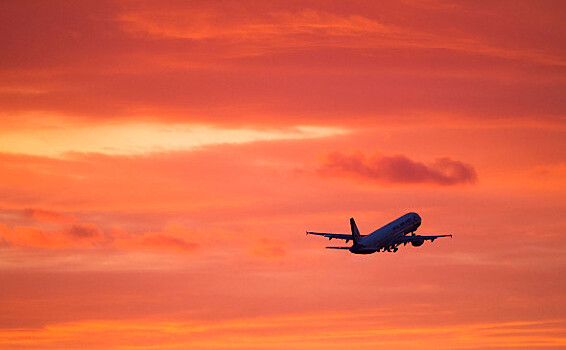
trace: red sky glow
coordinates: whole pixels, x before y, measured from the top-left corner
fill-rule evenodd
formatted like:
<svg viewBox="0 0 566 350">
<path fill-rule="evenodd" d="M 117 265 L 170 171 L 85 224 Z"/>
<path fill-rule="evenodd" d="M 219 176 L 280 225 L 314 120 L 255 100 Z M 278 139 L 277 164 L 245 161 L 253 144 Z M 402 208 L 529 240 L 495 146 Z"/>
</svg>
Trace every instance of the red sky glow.
<svg viewBox="0 0 566 350">
<path fill-rule="evenodd" d="M 7 349 L 376 349 L 566 349 L 566 46 L 566 7 L 563 1 L 503 1 L 488 2 L 432 0 L 358 1 L 19 1 L 3 1 L 0 18 L 0 348 Z M 305 230 L 349 233 L 349 217 L 354 217 L 363 235 L 409 211 L 418 212 L 422 218 L 421 234 L 451 233 L 455 237 L 387 253 L 363 256 L 323 249 L 329 241 L 304 235 Z"/>
</svg>

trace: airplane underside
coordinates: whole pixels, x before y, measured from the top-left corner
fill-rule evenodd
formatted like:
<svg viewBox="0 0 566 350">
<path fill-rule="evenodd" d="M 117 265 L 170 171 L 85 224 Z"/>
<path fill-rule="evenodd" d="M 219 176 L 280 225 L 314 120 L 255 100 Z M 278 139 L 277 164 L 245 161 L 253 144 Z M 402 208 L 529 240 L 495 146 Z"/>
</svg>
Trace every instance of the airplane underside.
<svg viewBox="0 0 566 350">
<path fill-rule="evenodd" d="M 398 248 L 395 246 L 387 247 L 376 249 L 372 248 L 360 247 L 353 246 L 348 250 L 352 253 L 357 254 L 370 254 L 381 251 L 394 252 L 398 251 Z"/>
<path fill-rule="evenodd" d="M 371 254 L 376 252 L 378 251 L 374 249 L 372 250 L 368 249 L 360 250 L 355 250 L 351 248 L 350 251 L 351 253 L 358 254 Z"/>
</svg>

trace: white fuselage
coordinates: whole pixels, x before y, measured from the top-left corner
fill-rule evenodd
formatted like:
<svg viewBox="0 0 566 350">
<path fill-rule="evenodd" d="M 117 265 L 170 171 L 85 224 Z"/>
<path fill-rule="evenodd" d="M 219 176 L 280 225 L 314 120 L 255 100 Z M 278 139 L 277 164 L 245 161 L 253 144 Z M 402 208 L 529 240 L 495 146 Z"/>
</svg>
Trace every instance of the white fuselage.
<svg viewBox="0 0 566 350">
<path fill-rule="evenodd" d="M 421 219 L 419 215 L 415 213 L 408 213 L 367 235 L 361 238 L 362 239 L 349 250 L 353 253 L 362 254 L 370 254 L 379 250 L 392 248 L 391 242 L 395 242 L 395 239 L 406 235 L 415 231 L 421 224 Z"/>
</svg>

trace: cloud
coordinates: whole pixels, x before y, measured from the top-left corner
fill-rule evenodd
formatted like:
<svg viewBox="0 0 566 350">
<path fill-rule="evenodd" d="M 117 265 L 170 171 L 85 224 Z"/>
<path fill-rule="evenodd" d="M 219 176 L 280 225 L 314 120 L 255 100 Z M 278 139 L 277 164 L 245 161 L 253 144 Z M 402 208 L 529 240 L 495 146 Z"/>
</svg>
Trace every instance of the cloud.
<svg viewBox="0 0 566 350">
<path fill-rule="evenodd" d="M 322 45 L 348 48 L 444 49 L 465 53 L 478 54 L 507 59 L 523 59 L 543 64 L 563 66 L 564 62 L 561 56 L 531 50 L 508 47 L 501 41 L 499 46 L 493 45 L 483 38 L 446 30 L 431 23 L 425 27 L 416 26 L 398 21 L 385 23 L 382 16 L 363 11 L 363 16 L 352 7 L 341 12 L 317 3 L 317 9 L 301 8 L 264 8 L 249 2 L 247 10 L 242 10 L 242 6 L 232 7 L 227 12 L 227 5 L 217 6 L 199 6 L 168 8 L 132 8 L 121 13 L 118 20 L 125 33 L 138 37 L 187 39 L 194 40 L 225 40 L 238 45 L 238 50 L 232 49 L 230 53 L 237 56 L 255 56 L 264 54 L 269 55 L 275 50 L 287 51 L 302 47 L 309 48 Z M 456 8 L 445 7 L 446 11 Z"/>
<path fill-rule="evenodd" d="M 364 3 L 338 5 L 325 2 L 304 3 L 241 1 L 237 5 L 223 2 L 174 2 L 165 7 L 157 2 L 135 2 L 121 5 L 101 1 L 96 4 L 57 2 L 43 7 L 20 2 L 11 3 L 0 16 L 9 25 L 5 29 L 5 53 L 0 62 L 5 69 L 0 73 L 0 102 L 3 108 L 0 125 L 20 125 L 22 120 L 43 121 L 49 116 L 66 116 L 90 128 L 104 120 L 127 119 L 130 124 L 146 120 L 167 119 L 179 123 L 211 123 L 217 125 L 277 126 L 300 125 L 351 125 L 353 119 L 374 125 L 388 118 L 425 113 L 427 117 L 417 119 L 430 126 L 430 114 L 449 114 L 451 122 L 460 125 L 462 117 L 493 121 L 494 115 L 514 126 L 518 120 L 560 122 L 563 108 L 563 53 L 555 49 L 562 40 L 555 16 L 561 11 L 549 11 L 543 6 L 514 6 L 512 11 L 502 6 L 486 13 L 472 5 L 445 7 L 417 5 L 410 2 Z M 506 18 L 505 22 L 484 19 L 499 14 Z"/>
<path fill-rule="evenodd" d="M 133 234 L 120 229 L 116 229 L 112 230 L 112 246 L 119 249 L 133 251 L 167 252 L 178 253 L 187 253 L 194 252 L 199 249 L 200 245 L 195 241 L 200 237 L 192 230 L 187 228 L 181 224 L 168 223 L 160 229 L 155 231 L 148 231 L 138 234 Z"/>
<path fill-rule="evenodd" d="M 38 226 L 25 225 L 9 226 L 0 222 L 0 246 L 15 246 L 21 248 L 59 249 L 80 248 L 87 248 L 116 249 L 129 251 L 174 252 L 193 252 L 200 246 L 181 237 L 175 237 L 176 234 L 182 233 L 186 235 L 187 229 L 180 232 L 171 231 L 170 227 L 165 227 L 162 232 L 150 232 L 142 234 L 135 234 L 115 228 L 107 231 L 102 230 L 99 226 L 93 223 L 80 222 L 72 224 L 62 224 L 50 229 Z"/>
<path fill-rule="evenodd" d="M 38 226 L 24 225 L 20 225 L 12 227 L 2 224 L 0 231 L 0 240 L 8 245 L 23 248 L 63 249 L 70 248 L 76 248 L 98 246 L 107 244 L 108 239 L 104 233 L 96 224 L 90 223 L 79 223 L 70 225 L 61 225 L 55 228 L 49 229 Z"/>
<path fill-rule="evenodd" d="M 249 252 L 252 257 L 265 261 L 271 261 L 281 259 L 287 255 L 287 250 L 283 241 L 273 239 L 261 238 L 256 241 L 253 246 L 250 247 Z"/>
<path fill-rule="evenodd" d="M 119 239 L 113 243 L 113 246 L 121 249 L 130 250 L 138 250 L 159 252 L 160 251 L 175 252 L 179 253 L 194 252 L 199 248 L 199 244 L 185 240 L 185 239 L 162 233 L 150 233 L 139 236 L 128 234 Z"/>
<path fill-rule="evenodd" d="M 25 217 L 34 219 L 40 222 L 50 223 L 55 224 L 69 224 L 74 222 L 77 220 L 74 216 L 62 213 L 56 211 L 43 209 L 33 208 L 28 208 L 23 211 Z"/>
<path fill-rule="evenodd" d="M 471 165 L 445 157 L 428 164 L 414 161 L 403 155 L 366 157 L 360 153 L 348 155 L 338 152 L 329 154 L 319 170 L 321 174 L 326 176 L 349 177 L 387 184 L 432 184 L 446 186 L 462 184 L 474 184 L 477 179 L 476 171 Z"/>
<path fill-rule="evenodd" d="M 120 18 L 126 32 L 137 33 L 143 33 L 158 37 L 164 37 L 192 39 L 227 38 L 245 40 L 252 40 L 257 39 L 273 41 L 274 38 L 289 35 L 307 34 L 321 36 L 341 36 L 366 35 L 370 33 L 387 33 L 389 29 L 376 21 L 357 15 L 338 15 L 323 11 L 309 10 L 269 12 L 253 16 L 248 13 L 240 13 L 239 17 L 225 11 L 204 9 L 200 11 L 196 11 L 190 7 L 173 11 L 168 10 L 134 11 L 122 14 Z"/>
<path fill-rule="evenodd" d="M 64 233 L 75 239 L 82 240 L 98 240 L 99 238 L 103 238 L 103 232 L 99 227 L 94 224 L 90 223 L 82 223 L 76 224 L 71 226 L 64 230 Z"/>
<path fill-rule="evenodd" d="M 560 163 L 551 164 L 539 165 L 528 171 L 528 176 L 534 184 L 540 188 L 550 189 L 554 191 L 565 188 L 566 184 L 564 181 L 566 177 L 566 162 L 558 162 Z"/>
<path fill-rule="evenodd" d="M 47 327 L 39 327 L 35 329 L 17 329 L 1 330 L 0 336 L 10 344 L 27 344 L 32 341 L 43 349 L 73 349 L 77 343 L 84 343 L 93 349 L 135 347 L 176 348 L 180 344 L 193 349 L 227 348 L 238 349 L 300 349 L 349 348 L 354 344 L 357 349 L 364 350 L 379 347 L 394 349 L 442 349 L 469 348 L 471 343 L 480 348 L 523 348 L 527 344 L 534 348 L 543 347 L 560 347 L 565 343 L 564 334 L 566 325 L 563 319 L 536 319 L 532 320 L 487 322 L 475 321 L 470 322 L 460 321 L 442 324 L 438 322 L 416 323 L 422 316 L 415 312 L 411 320 L 402 324 L 396 314 L 371 309 L 363 313 L 350 310 L 341 313 L 315 312 L 304 314 L 270 315 L 259 317 L 240 317 L 236 319 L 216 319 L 203 321 L 187 320 L 140 319 L 126 318 L 115 320 L 106 318 L 98 320 L 86 319 L 69 322 L 54 322 Z M 385 319 L 388 321 L 379 323 L 374 319 Z"/>
<path fill-rule="evenodd" d="M 254 128 L 220 129 L 198 124 L 179 124 L 164 122 L 152 123 L 119 123 L 96 125 L 68 125 L 63 128 L 40 128 L 32 130 L 24 128 L 20 130 L 0 130 L 0 148 L 6 153 L 26 154 L 53 157 L 59 157 L 71 152 L 80 153 L 122 154 L 127 155 L 160 152 L 190 150 L 207 145 L 232 143 L 236 144 L 268 140 L 301 139 L 327 137 L 348 132 L 344 129 L 328 127 L 319 127 L 299 126 L 291 128 Z M 49 215 L 54 219 L 55 213 L 37 213 L 31 214 L 44 218 Z"/>
</svg>

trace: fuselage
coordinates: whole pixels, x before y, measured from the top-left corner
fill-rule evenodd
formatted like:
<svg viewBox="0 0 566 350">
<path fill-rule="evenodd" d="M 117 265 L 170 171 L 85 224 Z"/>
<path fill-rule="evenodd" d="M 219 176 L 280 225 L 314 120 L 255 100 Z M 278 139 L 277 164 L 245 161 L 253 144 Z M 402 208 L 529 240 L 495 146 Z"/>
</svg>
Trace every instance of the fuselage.
<svg viewBox="0 0 566 350">
<path fill-rule="evenodd" d="M 396 238 L 404 236 L 417 230 L 417 229 L 421 224 L 421 219 L 419 215 L 411 212 L 404 215 L 386 225 L 363 237 L 349 249 L 351 253 L 360 254 L 370 254 L 385 249 L 395 248 L 392 245 Z"/>
</svg>

